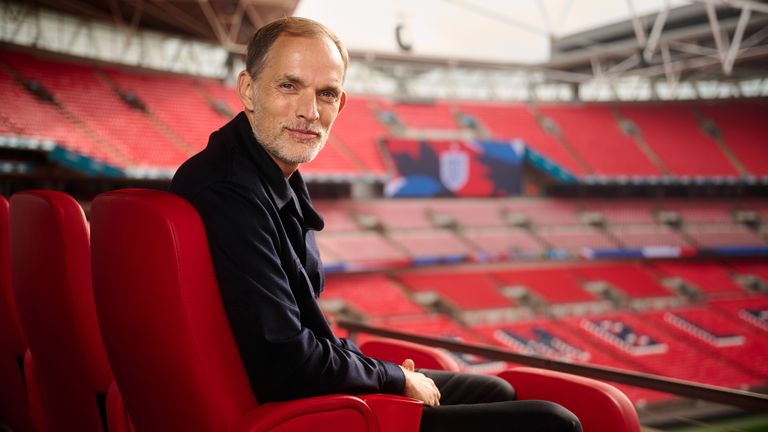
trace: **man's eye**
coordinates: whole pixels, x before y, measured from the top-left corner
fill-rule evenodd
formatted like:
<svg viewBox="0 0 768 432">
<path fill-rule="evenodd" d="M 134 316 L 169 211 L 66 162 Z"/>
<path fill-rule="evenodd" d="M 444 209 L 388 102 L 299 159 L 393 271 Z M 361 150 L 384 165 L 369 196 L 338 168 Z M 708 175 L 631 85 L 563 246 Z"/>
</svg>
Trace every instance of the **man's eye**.
<svg viewBox="0 0 768 432">
<path fill-rule="evenodd" d="M 330 99 L 336 99 L 337 97 L 336 93 L 332 91 L 323 91 L 321 94 L 322 97 Z"/>
<path fill-rule="evenodd" d="M 293 89 L 294 87 L 295 86 L 291 83 L 284 83 L 280 84 L 280 87 L 286 89 Z"/>
</svg>

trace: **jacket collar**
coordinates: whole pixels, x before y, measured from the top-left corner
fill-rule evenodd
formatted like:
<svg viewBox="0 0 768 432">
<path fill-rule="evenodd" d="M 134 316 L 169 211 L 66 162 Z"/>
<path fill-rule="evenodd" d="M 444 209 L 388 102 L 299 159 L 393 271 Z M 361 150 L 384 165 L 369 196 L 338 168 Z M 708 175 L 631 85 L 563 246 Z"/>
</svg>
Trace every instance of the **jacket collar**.
<svg viewBox="0 0 768 432">
<path fill-rule="evenodd" d="M 232 122 L 237 130 L 238 141 L 247 154 L 252 166 L 248 168 L 255 170 L 259 177 L 263 179 L 274 201 L 280 210 L 293 201 L 294 209 L 300 218 L 308 228 L 319 231 L 324 227 L 324 222 L 320 215 L 316 212 L 312 205 L 308 190 L 299 170 L 295 171 L 287 181 L 282 171 L 272 158 L 254 136 L 251 126 L 245 113 L 241 111 Z"/>
</svg>

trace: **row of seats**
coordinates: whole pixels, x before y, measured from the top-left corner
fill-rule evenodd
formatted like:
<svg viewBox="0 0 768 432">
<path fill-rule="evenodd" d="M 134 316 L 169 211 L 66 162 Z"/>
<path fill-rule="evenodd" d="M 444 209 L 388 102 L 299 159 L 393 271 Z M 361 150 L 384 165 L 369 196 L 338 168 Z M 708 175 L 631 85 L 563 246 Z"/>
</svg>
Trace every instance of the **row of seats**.
<svg viewBox="0 0 768 432">
<path fill-rule="evenodd" d="M 595 310 L 613 309 L 604 302 L 612 300 L 619 309 L 630 305 L 643 309 L 665 308 L 690 301 L 684 297 L 716 299 L 737 298 L 749 292 L 735 280 L 748 276 L 768 287 L 768 265 L 752 263 L 670 262 L 648 264 L 632 263 L 549 264 L 524 266 L 486 267 L 467 269 L 424 269 L 395 271 L 389 276 L 378 274 L 329 274 L 324 301 L 342 301 L 353 314 L 373 319 L 383 317 L 419 315 L 425 313 L 420 304 L 433 304 L 439 299 L 443 307 L 459 313 L 481 310 L 490 313 L 495 310 L 521 307 L 545 309 L 551 315 L 583 315 Z M 571 308 L 555 308 L 567 305 Z M 668 301 L 651 302 L 655 299 Z"/>
<path fill-rule="evenodd" d="M 502 140 L 521 139 L 543 156 L 577 176 L 588 175 L 612 177 L 656 177 L 668 175 L 679 177 L 764 176 L 768 174 L 768 157 L 761 149 L 760 138 L 768 133 L 762 119 L 768 110 L 764 101 L 743 101 L 715 103 L 688 103 L 604 105 L 543 105 L 533 108 L 519 104 L 439 101 L 433 104 L 409 104 L 353 95 L 335 125 L 328 144 L 315 161 L 305 166 L 306 173 L 341 176 L 366 174 L 387 175 L 388 169 L 379 142 L 381 138 L 398 133 L 386 119 L 388 113 L 413 130 L 442 130 L 456 133 L 467 127 L 484 128 L 493 138 Z M 0 125 L 15 134 L 48 137 L 84 154 L 120 167 L 143 166 L 172 169 L 206 144 L 208 135 L 241 109 L 241 104 L 233 89 L 209 79 L 117 69 L 42 58 L 34 55 L 4 50 L 0 53 L 0 88 L 16 102 L 0 112 Z M 14 77 L 50 91 L 59 104 L 57 108 L 30 95 Z M 148 108 L 147 113 L 129 107 L 119 94 L 130 96 Z M 49 111 L 45 126 L 36 121 L 41 111 Z M 705 132 L 706 125 L 716 125 L 716 132 Z"/>
<path fill-rule="evenodd" d="M 592 250 L 612 251 L 675 248 L 694 251 L 698 249 L 743 248 L 746 252 L 752 248 L 766 249 L 766 242 L 760 234 L 751 229 L 738 225 L 708 225 L 677 230 L 666 226 L 646 225 L 601 229 L 584 226 L 546 227 L 537 229 L 505 228 L 475 229 L 456 231 L 441 229 L 398 231 L 385 234 L 369 231 L 346 232 L 342 233 L 322 232 L 317 236 L 322 256 L 326 264 L 351 265 L 373 263 L 393 263 L 409 261 L 416 263 L 476 261 L 489 261 L 567 256 L 572 257 L 588 256 Z"/>
<path fill-rule="evenodd" d="M 180 197 L 164 192 L 133 189 L 110 192 L 98 196 L 92 203 L 90 228 L 78 203 L 61 192 L 31 191 L 14 194 L 10 203 L 0 198 L 2 288 L 0 317 L 11 322 L 0 328 L 0 373 L 4 385 L 0 389 L 0 426 L 8 425 L 15 431 L 174 431 L 178 430 L 285 431 L 418 431 L 421 402 L 392 395 L 329 395 L 284 402 L 258 404 L 253 396 L 223 309 L 202 222 L 192 206 Z M 526 368 L 512 368 L 499 375 L 514 384 L 520 399 L 547 399 L 563 404 L 578 416 L 587 430 L 640 432 L 636 411 L 624 394 L 612 386 L 593 380 L 555 372 Z M 408 356 L 438 367 L 455 367 L 455 363 L 437 350 L 391 341 L 371 341 L 360 348 L 399 363 Z"/>
<path fill-rule="evenodd" d="M 760 388 L 768 382 L 768 372 L 763 355 L 768 346 L 768 329 L 742 316 L 745 310 L 768 312 L 768 300 L 764 296 L 744 295 L 737 298 L 713 300 L 701 305 L 679 307 L 656 311 L 632 312 L 624 310 L 605 312 L 579 317 L 530 317 L 504 323 L 461 325 L 446 315 L 437 313 L 388 317 L 370 316 L 369 320 L 379 326 L 405 332 L 479 344 L 489 344 L 524 354 L 537 355 L 556 360 L 598 365 L 735 388 Z M 452 353 L 457 363 L 467 370 L 490 373 L 509 367 L 505 363 Z M 637 404 L 660 402 L 670 399 L 670 395 L 622 385 L 622 389 Z M 445 277 L 439 292 L 450 292 L 450 279 Z M 367 286 L 364 279 L 357 278 L 358 290 Z M 464 289 L 471 293 L 475 291 L 473 287 Z"/>
<path fill-rule="evenodd" d="M 613 227 L 626 226 L 640 226 L 670 223 L 683 226 L 706 225 L 724 225 L 740 223 L 742 218 L 749 217 L 752 222 L 768 221 L 768 204 L 763 200 L 681 200 L 671 199 L 650 200 L 615 199 L 611 200 L 530 198 L 495 198 L 452 200 L 430 199 L 387 199 L 360 201 L 330 200 L 320 200 L 315 203 L 326 221 L 325 230 L 336 232 L 380 227 L 386 230 L 424 229 L 439 226 L 456 226 L 462 228 L 495 228 L 507 226 L 532 226 L 537 227 L 582 225 L 593 224 Z"/>
</svg>

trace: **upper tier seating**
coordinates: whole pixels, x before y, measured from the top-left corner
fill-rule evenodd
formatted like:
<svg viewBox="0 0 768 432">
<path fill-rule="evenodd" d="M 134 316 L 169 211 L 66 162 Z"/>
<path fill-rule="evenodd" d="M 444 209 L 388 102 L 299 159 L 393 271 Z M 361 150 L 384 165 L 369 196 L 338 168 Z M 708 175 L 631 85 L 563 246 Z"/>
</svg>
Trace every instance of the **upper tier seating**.
<svg viewBox="0 0 768 432">
<path fill-rule="evenodd" d="M 432 104 L 402 103 L 404 102 L 389 103 L 382 101 L 382 109 L 388 110 L 393 112 L 401 123 L 408 127 L 420 129 L 434 129 L 457 130 L 461 128 L 454 118 L 453 109 L 449 103 L 440 101 Z"/>
<path fill-rule="evenodd" d="M 387 130 L 384 126 L 376 117 L 371 107 L 371 101 L 363 97 L 348 96 L 346 104 L 342 112 L 337 118 L 332 129 L 332 136 L 340 141 L 363 165 L 366 171 L 377 174 L 384 174 L 387 170 L 382 155 L 378 140 L 387 135 Z"/>
<path fill-rule="evenodd" d="M 118 164 L 124 162 L 120 155 L 110 153 L 91 137 L 85 133 L 66 117 L 54 105 L 41 101 L 19 85 L 7 71 L 0 67 L 0 92 L 3 96 L 3 103 L 0 103 L 0 115 L 9 121 L 13 126 L 12 130 L 16 133 L 30 137 L 43 137 L 55 140 L 58 144 L 69 148 L 103 162 Z M 7 62 L 11 54 L 0 50 L 1 59 Z M 41 124 L 41 118 L 46 120 Z"/>
<path fill-rule="evenodd" d="M 704 116 L 714 121 L 718 127 L 725 143 L 733 152 L 751 175 L 758 176 L 768 176 L 768 154 L 765 150 L 765 138 L 768 134 L 768 125 L 765 120 L 768 116 L 768 110 L 765 103 L 760 103 L 747 101 L 741 102 L 727 101 L 729 102 L 713 102 L 699 105 Z"/>
<path fill-rule="evenodd" d="M 132 92 L 139 97 L 159 120 L 181 138 L 189 153 L 196 153 L 206 146 L 210 133 L 222 126 L 226 120 L 219 113 L 214 110 L 204 96 L 197 88 L 193 79 L 181 76 L 173 76 L 169 74 L 153 75 L 146 73 L 131 73 L 109 68 L 106 73 L 117 85 L 121 90 Z"/>
<path fill-rule="evenodd" d="M 639 129 L 644 140 L 673 176 L 738 176 L 738 172 L 712 138 L 705 133 L 698 124 L 698 120 L 687 105 L 667 105 L 655 104 L 653 105 L 620 105 L 619 110 L 623 116 L 635 123 Z"/>
<path fill-rule="evenodd" d="M 478 103 L 461 103 L 460 111 L 476 118 L 482 125 L 486 127 L 494 138 L 503 140 L 522 139 L 526 144 L 552 161 L 576 175 L 584 174 L 585 170 L 556 137 L 542 129 L 537 120 L 525 105 Z"/>
<path fill-rule="evenodd" d="M 149 121 L 143 112 L 133 108 L 121 100 L 116 92 L 104 78 L 98 75 L 93 67 L 46 60 L 29 56 L 16 55 L 8 57 L 9 63 L 26 79 L 35 79 L 43 84 L 65 108 L 97 134 L 106 144 L 112 153 L 118 156 L 128 165 L 151 165 L 161 167 L 176 167 L 190 154 L 171 140 Z"/>
<path fill-rule="evenodd" d="M 559 127 L 562 134 L 589 166 L 595 175 L 610 176 L 660 176 L 661 172 L 640 149 L 630 136 L 621 130 L 617 121 L 610 109 L 603 105 L 568 106 L 564 105 L 543 105 L 538 108 L 542 114 L 553 119 Z"/>
</svg>

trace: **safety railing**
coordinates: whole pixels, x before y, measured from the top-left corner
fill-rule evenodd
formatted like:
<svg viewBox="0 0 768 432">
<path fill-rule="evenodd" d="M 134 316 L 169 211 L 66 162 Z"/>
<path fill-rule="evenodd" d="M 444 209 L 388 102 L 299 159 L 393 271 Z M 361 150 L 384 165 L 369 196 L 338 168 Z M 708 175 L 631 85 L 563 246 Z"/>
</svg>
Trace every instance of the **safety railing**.
<svg viewBox="0 0 768 432">
<path fill-rule="evenodd" d="M 381 328 L 347 320 L 339 320 L 335 325 L 349 332 L 351 339 L 355 337 L 358 332 L 386 338 L 396 339 L 448 350 L 453 352 L 477 355 L 490 360 L 503 361 L 552 370 L 659 391 L 684 397 L 718 403 L 760 413 L 768 412 L 768 395 L 747 391 L 709 385 L 651 374 L 600 366 L 563 362 L 538 356 L 514 353 L 490 346 L 453 341 Z"/>
</svg>

